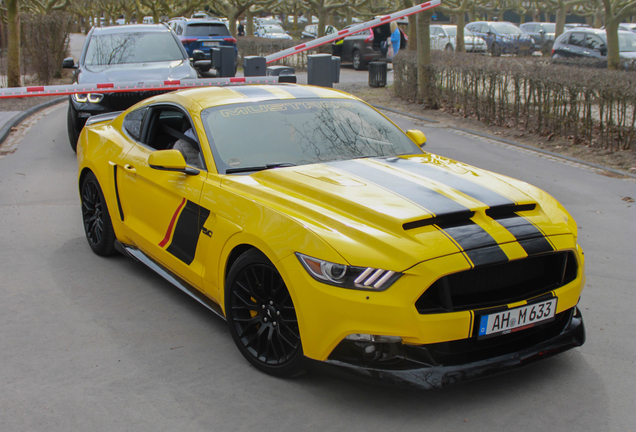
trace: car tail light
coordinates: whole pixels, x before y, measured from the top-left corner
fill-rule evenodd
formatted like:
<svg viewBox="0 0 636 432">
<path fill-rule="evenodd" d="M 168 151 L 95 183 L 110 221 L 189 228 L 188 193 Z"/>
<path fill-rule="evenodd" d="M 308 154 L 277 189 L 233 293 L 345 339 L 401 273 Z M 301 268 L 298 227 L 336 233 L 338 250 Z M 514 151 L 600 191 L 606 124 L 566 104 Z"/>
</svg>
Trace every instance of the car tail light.
<svg viewBox="0 0 636 432">
<path fill-rule="evenodd" d="M 369 36 L 365 39 L 365 42 L 370 42 L 374 40 L 373 31 L 371 31 Z"/>
<path fill-rule="evenodd" d="M 199 39 L 195 38 L 186 38 L 181 40 L 182 44 L 188 44 L 192 42 L 195 42 Z"/>
<path fill-rule="evenodd" d="M 223 39 L 224 41 L 232 43 L 236 43 L 236 39 L 232 37 L 228 37 Z"/>
<path fill-rule="evenodd" d="M 555 48 L 553 48 L 551 52 L 551 55 L 554 55 L 555 51 Z"/>
</svg>

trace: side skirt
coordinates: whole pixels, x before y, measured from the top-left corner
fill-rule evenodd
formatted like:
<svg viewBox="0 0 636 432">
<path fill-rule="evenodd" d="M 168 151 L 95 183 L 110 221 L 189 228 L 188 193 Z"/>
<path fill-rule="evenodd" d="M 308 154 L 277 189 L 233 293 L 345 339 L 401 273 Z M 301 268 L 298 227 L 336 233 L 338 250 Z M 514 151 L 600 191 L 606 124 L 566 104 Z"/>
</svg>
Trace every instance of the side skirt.
<svg viewBox="0 0 636 432">
<path fill-rule="evenodd" d="M 120 253 L 144 264 L 161 276 L 169 282 L 209 309 L 224 320 L 226 319 L 220 306 L 215 302 L 203 294 L 190 284 L 156 262 L 141 251 L 133 247 L 124 245 L 118 241 L 115 241 L 115 247 Z"/>
</svg>

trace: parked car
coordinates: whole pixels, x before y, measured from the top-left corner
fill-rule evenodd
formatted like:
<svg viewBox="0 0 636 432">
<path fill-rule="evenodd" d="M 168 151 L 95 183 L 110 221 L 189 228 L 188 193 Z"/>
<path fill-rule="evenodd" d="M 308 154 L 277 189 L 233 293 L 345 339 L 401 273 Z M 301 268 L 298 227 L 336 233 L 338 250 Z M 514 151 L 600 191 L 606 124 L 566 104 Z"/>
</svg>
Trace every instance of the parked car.
<svg viewBox="0 0 636 432">
<path fill-rule="evenodd" d="M 392 382 L 423 388 L 440 387 L 516 368 L 584 344 L 586 331 L 578 305 L 585 281 L 584 252 L 578 244 L 577 223 L 564 207 L 548 194 L 524 182 L 422 151 L 426 138 L 420 130 L 404 131 L 356 97 L 331 89 L 292 85 L 195 88 L 156 96 L 124 112 L 94 118 L 80 136 L 77 181 L 81 202 L 81 216 L 87 244 L 96 255 L 107 256 L 117 251 L 141 263 L 225 319 L 237 350 L 259 371 L 283 378 L 302 373 L 307 358 Z M 92 265 L 112 268 L 126 263 L 95 260 Z M 191 137 L 178 132 L 191 129 Z M 183 151 L 184 140 L 191 150 Z"/>
<path fill-rule="evenodd" d="M 80 84 L 101 83 L 152 80 L 171 80 L 194 79 L 198 77 L 197 71 L 191 65 L 188 54 L 174 32 L 164 23 L 155 25 L 142 24 L 117 26 L 101 28 L 94 27 L 88 34 L 78 63 L 71 57 L 64 59 L 62 67 L 74 69 L 74 82 Z M 94 115 L 123 110 L 146 98 L 163 92 L 144 91 L 144 92 L 74 94 L 69 99 L 67 126 L 70 145 L 75 151 L 79 134 L 88 118 Z"/>
<path fill-rule="evenodd" d="M 636 23 L 622 23 L 618 25 L 618 30 L 629 31 L 636 32 Z M 602 29 L 600 30 L 605 30 L 605 26 L 604 26 L 600 28 Z"/>
<path fill-rule="evenodd" d="M 268 38 L 272 39 L 276 39 L 291 40 L 292 36 L 286 33 L 284 29 L 278 25 L 261 25 L 255 30 L 254 35 L 258 37 Z"/>
<path fill-rule="evenodd" d="M 579 28 L 591 28 L 588 24 L 576 23 L 566 23 L 564 26 L 564 31 L 566 31 Z"/>
<path fill-rule="evenodd" d="M 534 48 L 535 51 L 540 51 L 545 56 L 550 56 L 555 39 L 556 23 L 551 23 L 531 22 L 529 23 L 524 23 L 520 25 L 520 29 L 530 36 L 533 40 Z"/>
<path fill-rule="evenodd" d="M 457 50 L 457 26 L 453 25 L 430 25 L 430 39 L 431 49 L 440 50 L 444 50 L 452 52 Z M 474 35 L 468 30 L 464 28 L 464 41 L 466 52 L 487 53 L 488 47 L 485 41 L 481 38 Z"/>
<path fill-rule="evenodd" d="M 579 27 L 579 28 L 564 33 L 558 37 L 554 44 L 552 54 L 552 58 L 584 58 L 605 60 L 607 55 L 607 38 L 605 30 Z M 631 68 L 636 60 L 636 33 L 628 31 L 618 30 L 619 46 L 619 54 L 624 67 Z M 605 66 L 605 61 L 600 61 L 598 66 Z"/>
<path fill-rule="evenodd" d="M 316 23 L 311 25 L 307 25 L 304 29 L 301 35 L 301 39 L 313 39 L 317 38 L 318 30 L 318 26 Z M 325 25 L 325 31 L 324 35 L 329 35 L 337 32 L 337 30 L 334 26 L 330 25 Z"/>
<path fill-rule="evenodd" d="M 168 24 L 175 33 L 185 48 L 191 59 L 195 50 L 199 50 L 203 52 L 206 60 L 210 60 L 210 49 L 214 47 L 223 46 L 233 46 L 237 57 L 238 57 L 238 52 L 236 40 L 231 34 L 225 24 L 220 20 L 213 18 L 198 19 L 178 18 L 170 21 Z"/>
<path fill-rule="evenodd" d="M 390 24 L 386 23 L 372 29 L 363 30 L 363 31 L 336 41 L 332 44 L 332 51 L 333 55 L 341 57 L 342 62 L 351 62 L 355 70 L 365 70 L 369 62 L 380 60 L 386 58 L 386 53 L 382 53 L 382 42 L 391 37 Z M 401 28 L 401 36 L 400 49 L 406 48 L 408 43 L 408 38 Z M 403 19 L 400 24 L 405 25 L 409 22 Z M 344 28 L 348 28 L 359 24 L 353 24 Z"/>
<path fill-rule="evenodd" d="M 533 42 L 532 38 L 510 22 L 483 21 L 481 22 L 474 22 L 469 24 L 465 27 L 475 35 L 485 40 L 488 46 L 489 52 L 494 56 L 499 56 L 503 54 L 532 55 L 533 49 Z"/>
<path fill-rule="evenodd" d="M 145 16 L 143 19 L 143 24 L 154 24 L 154 17 L 152 16 Z"/>
</svg>

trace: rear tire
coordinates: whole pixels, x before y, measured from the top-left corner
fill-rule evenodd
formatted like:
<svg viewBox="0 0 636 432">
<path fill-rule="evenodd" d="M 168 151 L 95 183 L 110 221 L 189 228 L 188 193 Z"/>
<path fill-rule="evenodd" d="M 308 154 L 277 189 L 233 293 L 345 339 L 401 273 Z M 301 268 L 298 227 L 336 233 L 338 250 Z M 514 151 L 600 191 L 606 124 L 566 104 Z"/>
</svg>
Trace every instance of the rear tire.
<svg viewBox="0 0 636 432">
<path fill-rule="evenodd" d="M 115 235 L 104 196 L 98 181 L 93 173 L 89 172 L 84 178 L 80 189 L 83 223 L 87 240 L 94 253 L 101 256 L 108 256 L 114 254 L 115 250 L 114 244 L 115 240 Z"/>
<path fill-rule="evenodd" d="M 352 58 L 353 68 L 356 70 L 362 70 L 366 69 L 366 65 L 362 59 L 362 56 L 359 50 L 355 49 L 352 54 Z"/>
<path fill-rule="evenodd" d="M 302 373 L 304 359 L 297 318 L 293 302 L 285 284 L 275 266 L 258 250 L 250 249 L 236 260 L 229 271 L 226 283 L 225 302 L 225 311 L 231 335 L 240 352 L 254 367 L 267 374 L 282 377 L 290 377 Z"/>
<path fill-rule="evenodd" d="M 448 52 L 454 52 L 453 46 L 450 44 L 449 44 L 445 47 L 445 51 Z"/>
</svg>

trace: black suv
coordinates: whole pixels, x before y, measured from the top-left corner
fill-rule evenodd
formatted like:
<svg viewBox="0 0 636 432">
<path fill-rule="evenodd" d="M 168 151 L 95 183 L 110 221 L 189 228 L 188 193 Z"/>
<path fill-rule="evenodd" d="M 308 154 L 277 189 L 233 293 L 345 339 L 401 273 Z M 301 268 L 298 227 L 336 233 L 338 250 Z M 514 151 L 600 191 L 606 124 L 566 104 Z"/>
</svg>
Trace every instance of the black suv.
<svg viewBox="0 0 636 432">
<path fill-rule="evenodd" d="M 556 23 L 551 23 L 531 22 L 529 23 L 524 23 L 519 26 L 521 30 L 528 34 L 532 39 L 534 43 L 534 51 L 541 51 L 544 56 L 548 56 L 551 54 L 552 48 L 555 39 Z"/>
<path fill-rule="evenodd" d="M 363 31 L 336 41 L 332 45 L 332 52 L 334 56 L 340 56 L 342 62 L 352 62 L 354 70 L 365 70 L 369 62 L 380 60 L 386 58 L 386 52 L 383 52 L 382 46 L 382 42 L 387 40 L 391 35 L 390 24 L 386 23 L 371 29 L 363 30 Z M 400 51 L 407 47 L 408 39 L 403 30 L 401 29 Z M 407 25 L 409 20 L 397 20 L 398 24 Z M 345 29 L 359 24 L 360 23 L 346 26 Z"/>
<path fill-rule="evenodd" d="M 156 25 L 128 25 L 99 28 L 94 27 L 87 36 L 77 65 L 72 57 L 63 60 L 63 68 L 75 68 L 74 81 L 79 84 L 90 84 L 152 80 L 173 80 L 194 79 L 199 76 L 191 64 L 186 51 L 174 32 L 164 24 Z M 67 121 L 69 141 L 75 152 L 79 133 L 90 116 L 116 111 L 124 110 L 144 99 L 165 91 L 143 91 L 141 92 L 75 94 L 69 97 L 69 104 Z"/>
</svg>

